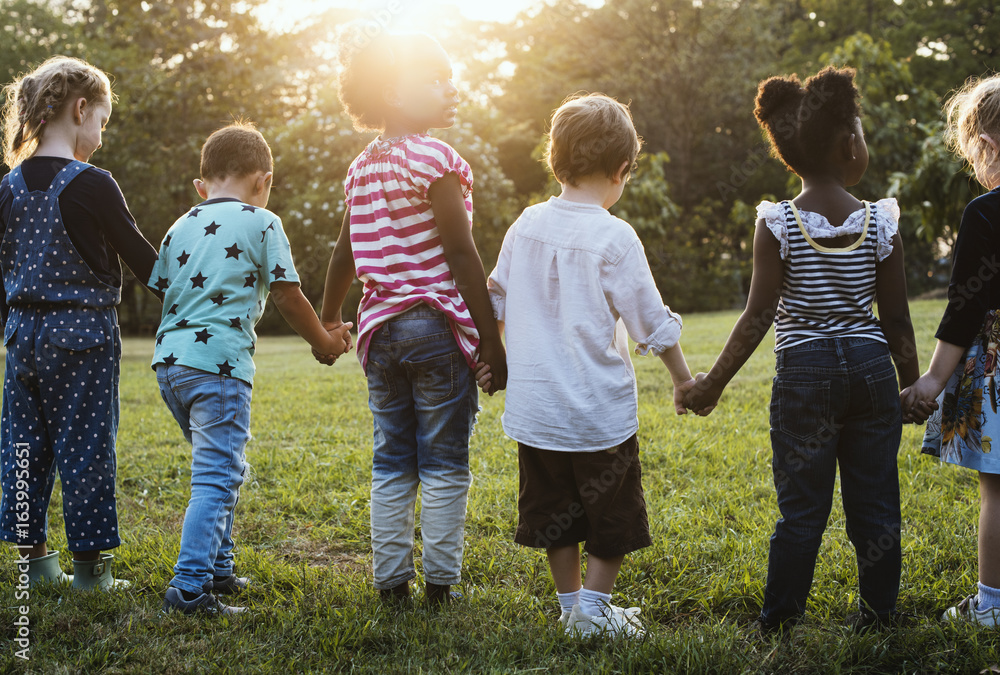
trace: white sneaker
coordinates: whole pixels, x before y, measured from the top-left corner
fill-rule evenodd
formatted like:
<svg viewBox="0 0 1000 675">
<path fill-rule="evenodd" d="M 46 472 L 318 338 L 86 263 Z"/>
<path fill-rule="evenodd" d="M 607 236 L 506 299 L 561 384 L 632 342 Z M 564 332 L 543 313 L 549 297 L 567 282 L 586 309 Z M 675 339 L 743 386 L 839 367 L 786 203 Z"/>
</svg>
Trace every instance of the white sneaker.
<svg viewBox="0 0 1000 675">
<path fill-rule="evenodd" d="M 558 620 L 561 627 L 565 632 L 569 620 L 571 616 L 571 611 L 563 610 Z"/>
<path fill-rule="evenodd" d="M 995 627 L 1000 626 L 1000 607 L 992 607 L 982 610 L 978 610 L 978 595 L 970 595 L 964 599 L 957 605 L 947 609 L 941 617 L 943 621 L 964 621 L 985 627 Z"/>
<path fill-rule="evenodd" d="M 567 635 L 586 637 L 598 635 L 614 638 L 621 637 L 635 638 L 645 636 L 645 631 L 637 616 L 641 611 L 639 607 L 623 608 L 608 604 L 604 613 L 593 616 L 585 613 L 578 604 L 573 607 L 572 612 L 567 621 L 565 631 Z"/>
</svg>

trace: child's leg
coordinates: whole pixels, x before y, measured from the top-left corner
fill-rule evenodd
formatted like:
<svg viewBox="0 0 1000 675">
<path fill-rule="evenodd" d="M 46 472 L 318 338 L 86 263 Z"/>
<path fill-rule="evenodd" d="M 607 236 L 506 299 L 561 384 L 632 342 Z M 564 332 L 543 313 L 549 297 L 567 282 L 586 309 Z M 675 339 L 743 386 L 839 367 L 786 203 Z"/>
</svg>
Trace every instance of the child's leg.
<svg viewBox="0 0 1000 675">
<path fill-rule="evenodd" d="M 396 321 L 379 329 L 371 340 L 368 353 L 367 376 L 369 391 L 369 406 L 372 412 L 374 425 L 371 499 L 370 503 L 374 582 L 376 590 L 386 590 L 398 587 L 416 576 L 413 559 L 415 510 L 418 482 L 417 469 L 416 422 L 410 384 L 405 367 L 401 365 L 398 350 L 393 346 Z"/>
<path fill-rule="evenodd" d="M 773 626 L 803 614 L 813 577 L 817 554 L 831 509 L 836 467 L 838 427 L 830 403 L 843 393 L 829 381 L 816 381 L 816 373 L 811 371 L 785 373 L 780 366 L 772 393 L 771 414 L 772 466 L 780 515 L 770 542 L 767 577 L 761 620 L 766 626 Z"/>
<path fill-rule="evenodd" d="M 602 558 L 588 553 L 587 572 L 583 587 L 587 589 L 610 595 L 613 591 L 614 585 L 619 571 L 624 559 L 624 555 L 607 558 Z"/>
<path fill-rule="evenodd" d="M 846 519 L 847 533 L 856 550 L 861 600 L 876 614 L 887 617 L 895 610 L 901 570 L 901 550 L 900 533 L 901 521 L 897 458 L 902 426 L 898 388 L 894 367 L 886 348 L 874 347 L 884 352 L 884 358 L 873 362 L 867 359 L 858 360 L 869 364 L 867 370 L 854 376 L 850 410 L 840 434 L 838 457 L 841 474 L 841 489 Z"/>
<path fill-rule="evenodd" d="M 40 318 L 34 313 L 16 316 L 12 313 L 8 320 L 20 324 L 6 345 L 5 375 L 0 422 L 0 465 L 2 473 L 2 504 L 0 508 L 0 532 L 3 540 L 16 544 L 21 555 L 32 559 L 47 556 L 47 511 L 56 474 L 55 459 L 48 433 L 39 385 L 35 354 Z"/>
<path fill-rule="evenodd" d="M 578 544 L 568 546 L 555 547 L 546 549 L 547 558 L 557 593 L 572 593 L 581 590 L 581 563 L 580 548 Z"/>
<path fill-rule="evenodd" d="M 219 549 L 214 562 L 213 575 L 217 577 L 226 577 L 232 575 L 234 570 L 234 553 L 235 543 L 232 537 L 232 533 L 235 516 L 235 509 L 239 500 L 239 494 L 238 491 L 236 501 L 226 517 Z M 244 460 L 244 468 L 240 478 L 245 480 L 246 474 L 246 463 Z"/>
<path fill-rule="evenodd" d="M 171 586 L 193 594 L 200 594 L 212 579 L 218 554 L 227 529 L 231 526 L 231 517 L 243 479 L 245 468 L 244 455 L 245 447 L 250 438 L 249 430 L 251 398 L 250 385 L 239 380 L 181 366 L 161 366 L 156 370 L 161 394 L 183 430 L 192 443 L 192 491 L 182 530 L 180 551 Z"/>
<path fill-rule="evenodd" d="M 996 589 L 1000 589 L 1000 475 L 979 472 L 981 501 L 978 537 L 979 580 L 983 585 Z"/>
<path fill-rule="evenodd" d="M 464 544 L 464 530 L 468 492 L 471 481 L 469 466 L 469 440 L 478 410 L 478 390 L 472 375 L 449 332 L 434 349 L 434 343 L 424 343 L 420 349 L 445 353 L 411 365 L 414 385 L 413 392 L 417 416 L 418 467 L 421 486 L 421 526 L 424 575 L 428 583 L 443 586 L 460 583 Z"/>
</svg>

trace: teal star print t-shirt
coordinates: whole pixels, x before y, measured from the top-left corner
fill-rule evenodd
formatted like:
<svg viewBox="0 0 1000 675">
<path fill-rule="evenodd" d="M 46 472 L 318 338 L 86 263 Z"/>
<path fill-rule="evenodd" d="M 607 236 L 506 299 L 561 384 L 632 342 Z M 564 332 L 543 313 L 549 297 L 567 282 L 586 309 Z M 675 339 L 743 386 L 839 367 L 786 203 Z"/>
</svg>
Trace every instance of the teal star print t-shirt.
<svg viewBox="0 0 1000 675">
<path fill-rule="evenodd" d="M 262 315 L 271 285 L 274 281 L 300 282 L 293 264 L 289 243 L 279 218 L 269 211 L 232 199 L 207 200 L 193 208 L 173 224 L 164 238 L 147 285 L 164 294 L 163 307 L 152 364 L 180 365 L 242 380 L 252 385 L 255 368 L 253 358 L 256 342 L 255 325 Z"/>
</svg>

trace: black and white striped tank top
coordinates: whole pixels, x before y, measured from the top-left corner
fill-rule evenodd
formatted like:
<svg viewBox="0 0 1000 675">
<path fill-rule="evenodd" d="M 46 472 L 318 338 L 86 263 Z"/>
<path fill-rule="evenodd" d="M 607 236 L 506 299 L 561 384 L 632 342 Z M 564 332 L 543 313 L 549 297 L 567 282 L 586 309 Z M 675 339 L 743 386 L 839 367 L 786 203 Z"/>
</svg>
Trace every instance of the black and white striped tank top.
<svg viewBox="0 0 1000 675">
<path fill-rule="evenodd" d="M 785 260 L 784 280 L 775 323 L 776 351 L 816 339 L 850 337 L 861 337 L 886 342 L 879 323 L 872 311 L 876 290 L 876 273 L 878 230 L 871 204 L 865 202 L 865 227 L 852 245 L 842 248 L 830 248 L 819 245 L 808 235 L 796 208 L 790 201 L 783 201 L 788 242 L 788 254 Z"/>
</svg>

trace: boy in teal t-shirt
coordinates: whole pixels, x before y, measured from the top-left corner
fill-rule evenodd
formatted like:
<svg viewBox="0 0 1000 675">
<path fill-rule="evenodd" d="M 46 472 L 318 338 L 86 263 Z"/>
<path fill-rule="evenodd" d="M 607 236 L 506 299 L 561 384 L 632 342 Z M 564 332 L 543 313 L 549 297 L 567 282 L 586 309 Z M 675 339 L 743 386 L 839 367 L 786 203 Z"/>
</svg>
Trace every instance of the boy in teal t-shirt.
<svg viewBox="0 0 1000 675">
<path fill-rule="evenodd" d="M 164 238 L 148 283 L 165 297 L 152 363 L 162 396 L 192 446 L 192 495 L 184 519 L 179 557 L 164 602 L 164 610 L 232 615 L 246 609 L 224 605 L 211 592 L 238 593 L 250 582 L 233 574 L 233 512 L 245 471 L 244 450 L 250 438 L 249 425 L 256 339 L 254 329 L 270 292 L 284 319 L 311 345 L 315 353 L 330 363 L 351 348 L 350 323 L 327 331 L 300 290 L 288 242 L 279 218 L 265 209 L 270 192 L 273 161 L 267 142 L 251 125 L 236 123 L 212 133 L 201 150 L 201 177 L 194 185 L 204 201 L 175 221 Z"/>
</svg>

